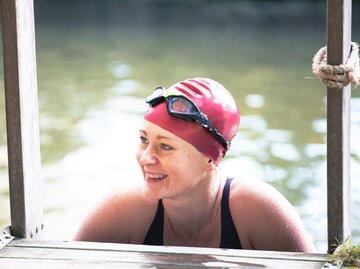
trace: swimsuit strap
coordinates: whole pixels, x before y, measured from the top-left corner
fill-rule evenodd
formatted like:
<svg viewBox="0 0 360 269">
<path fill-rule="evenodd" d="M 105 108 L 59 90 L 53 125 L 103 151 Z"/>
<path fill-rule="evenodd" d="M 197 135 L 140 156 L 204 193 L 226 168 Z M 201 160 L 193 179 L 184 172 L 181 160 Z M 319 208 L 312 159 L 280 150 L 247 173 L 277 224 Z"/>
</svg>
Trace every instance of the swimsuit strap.
<svg viewBox="0 0 360 269">
<path fill-rule="evenodd" d="M 150 227 L 148 231 L 143 244 L 148 245 L 163 245 L 163 236 L 164 216 L 164 210 L 161 198 L 158 203 L 158 208 L 156 214 Z"/>
<path fill-rule="evenodd" d="M 220 248 L 230 248 L 241 249 L 242 247 L 234 224 L 232 219 L 229 205 L 230 187 L 232 178 L 227 178 L 223 191 L 221 202 L 221 237 Z M 163 239 L 164 217 L 164 210 L 162 200 L 159 200 L 158 207 L 156 214 L 150 227 L 148 231 L 143 244 L 148 245 L 163 245 Z"/>
<path fill-rule="evenodd" d="M 232 248 L 241 249 L 242 247 L 231 215 L 229 203 L 230 192 L 230 188 L 231 182 L 234 179 L 228 177 L 225 184 L 221 201 L 221 237 L 220 248 Z"/>
</svg>

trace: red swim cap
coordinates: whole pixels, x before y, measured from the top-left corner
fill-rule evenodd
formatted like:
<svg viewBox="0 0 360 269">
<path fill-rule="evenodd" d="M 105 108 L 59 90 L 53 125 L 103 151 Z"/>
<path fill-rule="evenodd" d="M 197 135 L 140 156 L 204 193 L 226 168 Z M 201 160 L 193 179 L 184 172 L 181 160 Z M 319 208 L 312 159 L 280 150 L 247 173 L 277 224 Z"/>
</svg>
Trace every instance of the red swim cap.
<svg viewBox="0 0 360 269">
<path fill-rule="evenodd" d="M 236 134 L 239 126 L 240 118 L 240 114 L 234 99 L 230 93 L 219 83 L 211 79 L 205 78 L 195 78 L 179 82 L 169 88 L 169 91 L 174 90 L 179 92 L 196 104 L 200 111 L 205 114 L 212 123 L 214 128 L 224 137 L 226 141 L 230 142 Z M 196 122 L 190 122 L 182 119 L 176 118 L 168 114 L 165 101 L 159 104 L 149 108 L 145 114 L 144 118 L 149 121 L 170 132 L 191 144 L 217 165 L 225 154 L 225 149 L 214 137 L 207 129 Z"/>
</svg>

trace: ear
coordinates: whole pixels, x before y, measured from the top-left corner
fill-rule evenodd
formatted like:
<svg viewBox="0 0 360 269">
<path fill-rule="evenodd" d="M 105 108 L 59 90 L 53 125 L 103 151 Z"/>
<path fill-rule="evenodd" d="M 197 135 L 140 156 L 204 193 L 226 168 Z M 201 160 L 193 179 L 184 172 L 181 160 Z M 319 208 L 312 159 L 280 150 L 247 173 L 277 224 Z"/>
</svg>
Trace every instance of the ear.
<svg viewBox="0 0 360 269">
<path fill-rule="evenodd" d="M 213 161 L 209 159 L 206 165 L 206 168 L 205 168 L 207 172 L 211 172 L 211 171 L 215 170 L 216 166 L 213 162 Z"/>
</svg>

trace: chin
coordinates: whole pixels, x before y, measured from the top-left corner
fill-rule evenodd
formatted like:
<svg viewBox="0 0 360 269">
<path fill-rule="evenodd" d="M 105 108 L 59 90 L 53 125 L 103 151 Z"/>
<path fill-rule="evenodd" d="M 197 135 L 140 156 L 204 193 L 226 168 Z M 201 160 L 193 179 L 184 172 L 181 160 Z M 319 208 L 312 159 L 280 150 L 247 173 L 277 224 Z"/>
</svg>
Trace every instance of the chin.
<svg viewBox="0 0 360 269">
<path fill-rule="evenodd" d="M 144 195 L 147 199 L 152 200 L 159 200 L 163 198 L 161 193 L 158 191 L 152 189 L 148 187 L 146 183 L 144 183 L 144 187 L 143 192 L 144 190 Z"/>
</svg>

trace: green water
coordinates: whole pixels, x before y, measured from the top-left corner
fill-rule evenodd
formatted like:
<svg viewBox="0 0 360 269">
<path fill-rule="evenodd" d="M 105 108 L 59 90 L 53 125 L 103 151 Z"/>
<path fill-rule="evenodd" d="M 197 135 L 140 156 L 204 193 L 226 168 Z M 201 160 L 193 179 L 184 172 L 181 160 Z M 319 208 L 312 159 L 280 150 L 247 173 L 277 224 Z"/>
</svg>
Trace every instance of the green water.
<svg viewBox="0 0 360 269">
<path fill-rule="evenodd" d="M 227 173 L 267 181 L 283 193 L 296 207 L 320 251 L 326 249 L 326 193 L 325 134 L 326 127 L 325 88 L 311 73 L 311 61 L 314 54 L 325 42 L 325 8 L 323 4 L 283 7 L 267 4 L 267 11 L 245 1 L 230 5 L 210 4 L 157 5 L 132 2 L 101 1 L 52 3 L 36 0 L 36 31 L 42 166 L 44 183 L 45 221 L 48 238 L 67 239 L 71 237 L 82 218 L 91 207 L 114 188 L 140 180 L 134 156 L 137 140 L 137 127 L 145 107 L 143 98 L 159 85 L 169 86 L 182 79 L 198 76 L 211 77 L 223 83 L 236 98 L 241 111 L 241 128 L 223 165 Z M 360 132 L 360 93 L 354 89 L 352 109 L 352 228 L 355 241 L 360 239 L 359 197 L 360 145 L 357 136 Z M 9 225 L 4 104 L 3 88 L 0 98 L 0 226 Z M 360 31 L 354 23 L 353 40 L 360 41 Z M 356 6 L 352 12 L 357 15 L 360 9 Z"/>
</svg>

